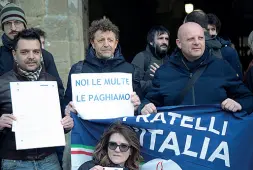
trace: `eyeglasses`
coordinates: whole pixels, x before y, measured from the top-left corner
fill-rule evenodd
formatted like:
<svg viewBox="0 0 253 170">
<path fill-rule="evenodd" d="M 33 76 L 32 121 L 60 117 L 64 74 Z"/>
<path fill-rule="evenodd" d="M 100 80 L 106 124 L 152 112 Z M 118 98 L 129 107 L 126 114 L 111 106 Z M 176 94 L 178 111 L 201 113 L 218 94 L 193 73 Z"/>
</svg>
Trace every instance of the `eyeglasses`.
<svg viewBox="0 0 253 170">
<path fill-rule="evenodd" d="M 129 150 L 130 146 L 126 144 L 123 143 L 119 145 L 115 142 L 109 142 L 108 144 L 108 148 L 112 150 L 116 150 L 117 147 L 119 147 L 120 151 L 123 152 L 127 152 Z"/>
<path fill-rule="evenodd" d="M 16 28 L 17 27 L 22 27 L 20 26 L 24 23 L 22 22 L 17 20 L 15 21 L 8 21 L 4 23 L 4 26 L 10 28 L 12 27 L 12 24 L 14 24 Z"/>
</svg>

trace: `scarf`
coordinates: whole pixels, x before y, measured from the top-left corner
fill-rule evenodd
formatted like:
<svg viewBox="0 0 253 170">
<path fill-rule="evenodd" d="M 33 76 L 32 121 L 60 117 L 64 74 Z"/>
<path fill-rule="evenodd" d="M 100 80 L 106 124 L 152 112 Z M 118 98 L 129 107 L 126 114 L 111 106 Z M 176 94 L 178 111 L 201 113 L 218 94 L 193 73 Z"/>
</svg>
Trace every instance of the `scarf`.
<svg viewBox="0 0 253 170">
<path fill-rule="evenodd" d="M 38 80 L 39 77 L 42 69 L 42 66 L 40 66 L 37 70 L 32 72 L 26 71 L 22 69 L 17 65 L 17 68 L 18 74 L 26 78 L 30 81 L 34 81 Z"/>
</svg>

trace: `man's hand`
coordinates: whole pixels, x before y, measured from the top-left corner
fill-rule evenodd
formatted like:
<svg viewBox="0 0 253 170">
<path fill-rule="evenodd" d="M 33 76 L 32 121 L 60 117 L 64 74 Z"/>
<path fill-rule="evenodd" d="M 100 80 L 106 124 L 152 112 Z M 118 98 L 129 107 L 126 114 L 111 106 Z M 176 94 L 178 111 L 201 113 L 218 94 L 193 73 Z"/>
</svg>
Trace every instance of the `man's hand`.
<svg viewBox="0 0 253 170">
<path fill-rule="evenodd" d="M 101 170 L 105 169 L 101 166 L 97 165 L 92 168 L 89 170 Z"/>
<path fill-rule="evenodd" d="M 73 102 L 71 100 L 69 103 L 65 108 L 65 115 L 66 115 L 70 116 L 70 112 L 77 113 L 76 109 Z"/>
<path fill-rule="evenodd" d="M 154 77 L 154 75 L 156 71 L 160 66 L 158 64 L 154 63 L 150 65 L 150 72 L 151 70 L 152 74 L 150 74 L 150 76 Z"/>
<path fill-rule="evenodd" d="M 157 113 L 157 110 L 154 104 L 153 103 L 149 103 L 148 105 L 147 103 L 141 111 L 141 114 L 144 115 L 153 113 Z"/>
<path fill-rule="evenodd" d="M 61 121 L 62 124 L 64 129 L 69 130 L 71 130 L 73 128 L 74 124 L 74 122 L 72 118 L 68 115 L 64 117 Z"/>
<path fill-rule="evenodd" d="M 242 106 L 240 104 L 233 100 L 229 98 L 228 98 L 222 102 L 221 105 L 222 109 L 225 110 L 233 112 L 241 111 L 242 110 Z"/>
<path fill-rule="evenodd" d="M 16 118 L 11 114 L 2 114 L 2 116 L 0 118 L 0 130 L 3 130 L 5 128 L 11 128 L 12 126 L 13 121 L 16 121 Z"/>
<path fill-rule="evenodd" d="M 137 92 L 133 92 L 133 94 L 131 94 L 131 101 L 134 107 L 134 111 L 136 111 L 141 103 L 139 98 L 137 94 L 135 93 Z"/>
</svg>

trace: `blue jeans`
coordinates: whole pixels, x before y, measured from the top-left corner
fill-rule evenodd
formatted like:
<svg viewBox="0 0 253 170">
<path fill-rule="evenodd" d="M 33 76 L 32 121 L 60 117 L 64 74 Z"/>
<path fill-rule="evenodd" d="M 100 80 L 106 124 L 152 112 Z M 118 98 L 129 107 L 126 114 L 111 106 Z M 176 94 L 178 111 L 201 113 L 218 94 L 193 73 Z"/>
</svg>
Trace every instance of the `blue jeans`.
<svg viewBox="0 0 253 170">
<path fill-rule="evenodd" d="M 66 146 L 58 146 L 60 147 L 56 147 L 56 152 L 61 168 L 62 166 L 63 161 L 62 158 L 63 160 L 63 155 L 65 147 Z"/>
<path fill-rule="evenodd" d="M 2 170 L 61 170 L 59 162 L 56 154 L 53 154 L 41 160 L 27 161 L 15 160 L 11 160 L 3 159 L 2 162 Z"/>
</svg>

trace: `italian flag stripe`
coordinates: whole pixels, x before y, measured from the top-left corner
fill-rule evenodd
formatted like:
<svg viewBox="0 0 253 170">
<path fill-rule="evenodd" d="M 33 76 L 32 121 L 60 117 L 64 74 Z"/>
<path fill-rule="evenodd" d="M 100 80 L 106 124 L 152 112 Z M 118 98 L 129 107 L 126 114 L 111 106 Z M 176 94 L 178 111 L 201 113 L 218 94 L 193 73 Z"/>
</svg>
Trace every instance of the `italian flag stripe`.
<svg viewBox="0 0 253 170">
<path fill-rule="evenodd" d="M 82 154 L 90 156 L 92 156 L 92 153 L 91 152 L 79 151 L 71 151 L 71 154 Z"/>
<path fill-rule="evenodd" d="M 73 144 L 72 143 L 71 148 L 79 148 L 90 149 L 94 150 L 96 148 L 94 146 L 90 146 L 77 144 Z"/>
<path fill-rule="evenodd" d="M 92 156 L 93 150 L 94 152 L 94 148 L 93 146 L 79 145 L 71 145 L 71 154 L 80 155 L 80 154 L 83 155 Z"/>
</svg>

